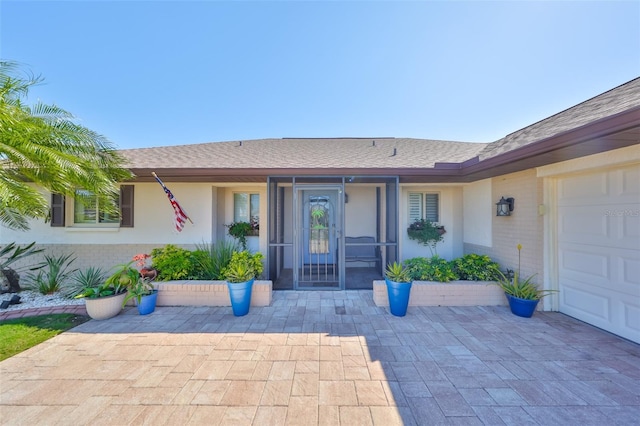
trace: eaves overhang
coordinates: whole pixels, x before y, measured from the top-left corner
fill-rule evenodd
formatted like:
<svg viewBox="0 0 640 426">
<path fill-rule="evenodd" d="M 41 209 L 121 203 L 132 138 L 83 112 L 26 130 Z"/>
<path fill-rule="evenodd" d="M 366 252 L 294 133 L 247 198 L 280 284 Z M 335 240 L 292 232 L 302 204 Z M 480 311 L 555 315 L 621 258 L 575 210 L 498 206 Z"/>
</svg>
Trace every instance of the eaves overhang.
<svg viewBox="0 0 640 426">
<path fill-rule="evenodd" d="M 486 159 L 473 159 L 461 164 L 464 181 L 470 182 L 511 173 L 591 155 L 626 147 L 640 144 L 640 106 L 622 112 L 526 145 Z"/>
<path fill-rule="evenodd" d="M 136 175 L 135 182 L 154 182 L 152 171 L 157 173 L 166 181 L 183 182 L 266 182 L 269 176 L 398 176 L 401 183 L 465 183 L 507 174 L 634 145 L 640 144 L 640 106 L 622 112 L 552 136 L 525 145 L 488 158 L 475 157 L 459 163 L 435 163 L 434 167 L 424 168 L 160 168 L 132 168 L 131 171 Z"/>
</svg>

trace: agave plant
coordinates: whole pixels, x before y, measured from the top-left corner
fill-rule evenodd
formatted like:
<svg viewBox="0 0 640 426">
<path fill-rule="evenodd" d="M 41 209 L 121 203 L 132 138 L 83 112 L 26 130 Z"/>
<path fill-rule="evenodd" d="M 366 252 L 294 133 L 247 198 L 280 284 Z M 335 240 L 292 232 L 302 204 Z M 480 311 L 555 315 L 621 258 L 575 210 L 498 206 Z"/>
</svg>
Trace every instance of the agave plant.
<svg viewBox="0 0 640 426">
<path fill-rule="evenodd" d="M 99 297 L 114 294 L 114 291 L 108 287 L 103 286 L 105 279 L 105 273 L 102 268 L 94 267 L 90 267 L 83 270 L 79 270 L 72 278 L 72 282 L 64 287 L 62 290 L 65 296 L 70 297 Z"/>
<path fill-rule="evenodd" d="M 515 272 L 513 279 L 508 278 L 501 272 L 499 272 L 499 277 L 496 282 L 506 294 L 510 295 L 517 298 L 529 300 L 539 300 L 548 295 L 557 291 L 554 290 L 543 290 L 538 288 L 532 281 L 535 276 L 535 274 L 527 278 L 523 281 L 520 280 L 518 272 Z"/>
<path fill-rule="evenodd" d="M 27 278 L 30 282 L 29 287 L 38 291 L 42 294 L 53 294 L 61 290 L 71 278 L 77 269 L 70 269 L 70 265 L 74 262 L 75 258 L 71 253 L 66 255 L 53 256 L 47 255 L 44 256 L 45 260 L 41 265 L 42 267 L 37 274 L 33 273 L 28 273 Z"/>
<path fill-rule="evenodd" d="M 386 277 L 391 281 L 396 282 L 402 282 L 406 283 L 412 281 L 407 268 L 402 265 L 402 264 L 397 262 L 393 262 L 388 264 L 385 272 Z"/>
</svg>

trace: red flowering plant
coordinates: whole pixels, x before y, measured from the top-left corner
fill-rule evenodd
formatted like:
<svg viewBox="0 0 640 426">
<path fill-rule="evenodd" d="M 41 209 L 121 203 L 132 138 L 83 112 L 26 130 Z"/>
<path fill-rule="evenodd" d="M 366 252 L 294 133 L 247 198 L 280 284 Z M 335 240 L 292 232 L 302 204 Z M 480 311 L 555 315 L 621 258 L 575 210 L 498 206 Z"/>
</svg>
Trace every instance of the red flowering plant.
<svg viewBox="0 0 640 426">
<path fill-rule="evenodd" d="M 135 261 L 137 266 L 143 268 L 147 267 L 146 266 L 146 260 L 152 257 L 148 254 L 142 253 L 134 255 L 133 257 L 133 261 Z"/>
<path fill-rule="evenodd" d="M 155 279 L 157 275 L 157 270 L 154 268 L 147 265 L 147 259 L 151 259 L 151 255 L 145 253 L 141 253 L 133 256 L 133 260 L 140 269 L 140 275 L 144 278 L 148 278 L 151 280 Z"/>
</svg>

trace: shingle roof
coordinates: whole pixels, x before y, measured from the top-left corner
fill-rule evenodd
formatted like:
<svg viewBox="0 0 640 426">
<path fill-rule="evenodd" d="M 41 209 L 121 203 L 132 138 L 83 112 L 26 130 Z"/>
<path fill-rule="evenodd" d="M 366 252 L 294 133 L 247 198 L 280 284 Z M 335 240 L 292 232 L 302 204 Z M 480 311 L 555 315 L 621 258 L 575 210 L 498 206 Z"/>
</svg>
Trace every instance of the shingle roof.
<svg viewBox="0 0 640 426">
<path fill-rule="evenodd" d="M 244 141 L 222 142 L 125 150 L 121 153 L 128 159 L 130 168 L 204 168 L 227 169 L 297 169 L 352 168 L 356 169 L 379 168 L 432 168 L 436 162 L 461 162 L 478 154 L 487 144 L 399 138 L 351 138 L 299 139 L 288 138 L 284 139 L 265 139 Z"/>
<path fill-rule="evenodd" d="M 221 142 L 121 150 L 131 169 L 162 169 L 217 170 L 250 169 L 258 170 L 271 169 L 305 169 L 317 171 L 324 169 L 377 169 L 404 170 L 434 168 L 436 163 L 457 163 L 482 161 L 553 137 L 594 122 L 640 107 L 640 77 L 541 121 L 510 134 L 499 140 L 491 143 L 476 143 L 404 138 L 292 138 Z"/>
<path fill-rule="evenodd" d="M 640 77 L 624 84 L 543 120 L 512 133 L 497 141 L 487 145 L 479 155 L 479 159 L 483 160 L 559 134 L 636 107 L 640 106 Z"/>
</svg>

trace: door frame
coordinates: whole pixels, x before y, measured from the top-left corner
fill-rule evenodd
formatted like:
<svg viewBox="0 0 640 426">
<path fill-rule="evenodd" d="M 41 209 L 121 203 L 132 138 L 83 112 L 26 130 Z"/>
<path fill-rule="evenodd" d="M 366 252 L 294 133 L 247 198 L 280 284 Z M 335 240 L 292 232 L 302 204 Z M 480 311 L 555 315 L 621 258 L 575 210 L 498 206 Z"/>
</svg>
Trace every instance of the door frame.
<svg viewBox="0 0 640 426">
<path fill-rule="evenodd" d="M 325 183 L 293 183 L 293 204 L 294 208 L 293 221 L 293 286 L 294 290 L 311 290 L 307 287 L 300 287 L 299 266 L 301 261 L 300 257 L 304 248 L 304 237 L 299 233 L 303 232 L 304 220 L 302 216 L 304 205 L 304 197 L 300 197 L 303 191 L 337 191 L 337 196 L 335 210 L 336 234 L 337 246 L 336 244 L 337 256 L 337 286 L 313 287 L 312 290 L 344 290 L 345 286 L 344 273 L 345 275 L 344 254 L 344 227 L 345 223 L 344 212 L 344 182 L 331 184 Z"/>
</svg>

